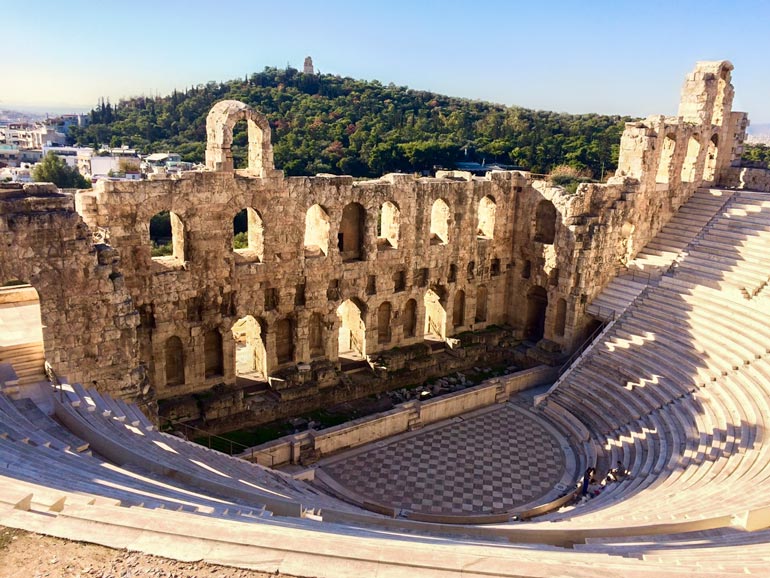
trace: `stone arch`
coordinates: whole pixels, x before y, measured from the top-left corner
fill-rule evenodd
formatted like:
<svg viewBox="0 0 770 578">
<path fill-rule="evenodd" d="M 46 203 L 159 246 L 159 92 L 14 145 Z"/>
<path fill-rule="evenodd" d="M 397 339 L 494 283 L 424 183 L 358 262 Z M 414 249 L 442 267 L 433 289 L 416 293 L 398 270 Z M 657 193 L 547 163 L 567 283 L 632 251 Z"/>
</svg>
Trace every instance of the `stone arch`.
<svg viewBox="0 0 770 578">
<path fill-rule="evenodd" d="M 267 326 L 265 322 L 250 315 L 246 315 L 234 323 L 231 330 L 235 344 L 235 369 L 236 377 L 263 381 L 267 380 L 268 372 L 266 345 Z"/>
<path fill-rule="evenodd" d="M 485 322 L 487 319 L 488 297 L 488 291 L 486 285 L 482 285 L 477 288 L 476 301 L 475 322 Z"/>
<path fill-rule="evenodd" d="M 544 199 L 538 203 L 536 210 L 535 230 L 534 241 L 546 244 L 553 244 L 555 237 L 557 212 L 555 207 L 551 201 Z"/>
<path fill-rule="evenodd" d="M 308 337 L 310 353 L 311 357 L 319 357 L 324 355 L 324 326 L 322 314 L 315 312 L 310 317 L 308 325 Z"/>
<path fill-rule="evenodd" d="M 263 262 L 264 258 L 264 223 L 261 213 L 255 209 L 248 207 L 236 214 L 233 220 L 233 249 L 238 253 L 246 257 L 250 257 L 259 262 Z"/>
<path fill-rule="evenodd" d="M 343 208 L 342 217 L 338 233 L 338 247 L 343 261 L 355 261 L 364 259 L 364 236 L 366 228 L 366 212 L 363 206 L 357 202 L 353 202 L 348 204 Z"/>
<path fill-rule="evenodd" d="M 697 171 L 697 162 L 700 152 L 700 135 L 694 134 L 689 138 L 685 158 L 682 166 L 681 179 L 682 182 L 695 182 Z"/>
<path fill-rule="evenodd" d="M 305 220 L 304 247 L 305 257 L 316 257 L 328 255 L 329 245 L 330 217 L 324 208 L 317 204 L 314 204 L 307 210 Z"/>
<path fill-rule="evenodd" d="M 385 301 L 378 307 L 377 314 L 378 343 L 382 344 L 391 342 L 391 323 L 392 307 L 389 301 Z"/>
<path fill-rule="evenodd" d="M 294 361 L 294 323 L 292 319 L 287 317 L 279 320 L 275 324 L 275 346 L 277 362 L 280 364 L 290 363 Z"/>
<path fill-rule="evenodd" d="M 351 298 L 344 301 L 337 309 L 337 314 L 340 319 L 340 326 L 338 338 L 338 355 L 341 357 L 363 359 L 366 355 L 366 340 L 365 307 L 357 298 Z"/>
<path fill-rule="evenodd" d="M 430 232 L 430 243 L 445 245 L 449 242 L 449 231 L 450 209 L 448 203 L 440 198 L 434 201 L 431 209 Z"/>
<path fill-rule="evenodd" d="M 425 326 L 424 333 L 427 339 L 442 340 L 446 340 L 446 314 L 445 303 L 446 293 L 444 289 L 440 287 L 429 288 L 424 295 L 425 317 Z"/>
<path fill-rule="evenodd" d="M 403 316 L 403 333 L 405 338 L 412 338 L 416 336 L 417 320 L 417 303 L 415 299 L 409 299 L 405 304 Z"/>
<path fill-rule="evenodd" d="M 177 336 L 171 336 L 166 340 L 164 348 L 165 354 L 165 377 L 166 385 L 170 386 L 183 385 L 185 382 L 185 359 L 184 348 L 181 339 Z"/>
<path fill-rule="evenodd" d="M 559 337 L 563 337 L 565 333 L 567 306 L 566 300 L 563 298 L 558 298 L 556 306 L 556 317 L 554 327 L 554 331 L 555 335 Z"/>
<path fill-rule="evenodd" d="M 4 350 L 3 361 L 13 364 L 22 385 L 30 381 L 37 382 L 45 380 L 45 350 L 43 321 L 44 317 L 40 294 L 33 285 L 13 278 L 0 286 L 0 351 Z M 15 352 L 19 352 L 23 366 L 16 363 Z"/>
<path fill-rule="evenodd" d="M 708 142 L 708 148 L 706 157 L 706 161 L 703 178 L 704 181 L 714 181 L 716 178 L 716 173 L 718 150 L 718 134 L 714 133 Z"/>
<path fill-rule="evenodd" d="M 222 337 L 220 332 L 215 329 L 207 331 L 204 335 L 204 373 L 206 379 L 224 375 L 223 350 Z"/>
<path fill-rule="evenodd" d="M 733 66 L 729 61 L 724 61 L 720 64 L 717 79 L 717 91 L 715 97 L 710 124 L 715 125 L 722 125 L 724 121 L 725 110 L 732 105 L 731 84 L 731 73 Z"/>
<path fill-rule="evenodd" d="M 161 211 L 153 216 L 150 220 L 149 225 L 149 234 L 151 245 L 151 253 L 153 259 L 157 259 L 172 258 L 179 261 L 186 261 L 186 229 L 184 223 L 177 213 L 168 211 Z"/>
<path fill-rule="evenodd" d="M 396 249 L 398 245 L 400 233 L 400 210 L 397 204 L 391 201 L 385 201 L 380 208 L 378 224 L 378 245 L 383 248 L 391 248 Z"/>
<path fill-rule="evenodd" d="M 454 327 L 459 327 L 464 325 L 465 313 L 465 291 L 461 289 L 456 291 L 454 297 L 452 322 Z"/>
<path fill-rule="evenodd" d="M 496 213 L 496 204 L 494 198 L 488 194 L 479 201 L 478 210 L 478 220 L 477 235 L 480 237 L 490 239 L 494 238 L 494 233 Z"/>
<path fill-rule="evenodd" d="M 548 298 L 546 290 L 542 287 L 538 286 L 534 286 L 528 291 L 527 298 L 526 319 L 525 323 L 524 336 L 526 340 L 537 342 L 544 337 L 545 321 L 548 303 Z"/>
<path fill-rule="evenodd" d="M 207 116 L 206 127 L 207 133 L 206 166 L 209 170 L 227 172 L 234 172 L 234 166 L 232 152 L 233 128 L 238 122 L 243 120 L 247 121 L 248 143 L 248 171 L 260 177 L 273 176 L 274 169 L 273 152 L 271 141 L 271 130 L 267 118 L 244 103 L 233 100 L 225 100 L 214 105 Z"/>
<path fill-rule="evenodd" d="M 664 139 L 657 171 L 656 176 L 656 182 L 662 184 L 669 183 L 670 179 L 671 167 L 672 160 L 673 160 L 676 147 L 676 135 L 673 133 L 666 134 Z"/>
</svg>

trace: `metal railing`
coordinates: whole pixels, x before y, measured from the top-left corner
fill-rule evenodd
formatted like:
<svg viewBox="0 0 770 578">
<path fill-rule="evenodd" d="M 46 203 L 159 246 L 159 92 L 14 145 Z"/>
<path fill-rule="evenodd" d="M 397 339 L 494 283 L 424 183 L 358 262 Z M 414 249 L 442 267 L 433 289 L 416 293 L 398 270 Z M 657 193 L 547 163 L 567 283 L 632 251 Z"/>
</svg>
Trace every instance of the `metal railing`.
<svg viewBox="0 0 770 578">
<path fill-rule="evenodd" d="M 580 345 L 570 356 L 564 364 L 559 369 L 558 374 L 559 376 L 563 375 L 576 359 L 578 359 L 588 348 L 594 341 L 597 336 L 611 323 L 615 320 L 615 313 L 613 309 L 611 317 L 600 325 L 580 344 Z"/>
<path fill-rule="evenodd" d="M 254 448 L 209 432 L 191 425 L 168 418 L 162 418 L 163 428 L 165 430 L 167 425 L 181 432 L 187 440 L 192 441 L 197 438 L 205 438 L 206 443 L 200 445 L 205 445 L 210 449 L 228 448 L 227 453 L 232 456 L 236 453 L 242 453 L 249 451 L 249 461 L 254 462 Z M 216 447 L 212 447 L 212 439 L 216 442 Z M 271 458 L 271 468 L 272 466 L 272 456 L 268 456 Z"/>
</svg>

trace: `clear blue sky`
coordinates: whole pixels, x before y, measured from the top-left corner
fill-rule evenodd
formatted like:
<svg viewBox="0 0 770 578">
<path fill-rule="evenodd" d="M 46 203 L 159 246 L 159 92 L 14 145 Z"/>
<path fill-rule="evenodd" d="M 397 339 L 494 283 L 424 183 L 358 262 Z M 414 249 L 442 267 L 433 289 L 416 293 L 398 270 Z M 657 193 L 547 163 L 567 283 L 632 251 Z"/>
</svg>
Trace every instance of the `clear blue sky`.
<svg viewBox="0 0 770 578">
<path fill-rule="evenodd" d="M 628 114 L 675 114 L 683 78 L 697 60 L 730 59 L 736 67 L 732 77 L 736 92 L 735 109 L 748 111 L 753 123 L 770 122 L 770 2 L 765 0 L 521 1 L 388 0 L 228 1 L 166 0 L 121 2 L 4 0 L 0 6 L 5 58 L 0 71 L 0 106 L 92 107 L 101 95 L 115 101 L 124 96 L 164 94 L 175 88 L 245 76 L 269 66 L 301 68 L 304 57 L 310 55 L 321 72 L 398 84 L 458 96 L 547 110 Z"/>
</svg>

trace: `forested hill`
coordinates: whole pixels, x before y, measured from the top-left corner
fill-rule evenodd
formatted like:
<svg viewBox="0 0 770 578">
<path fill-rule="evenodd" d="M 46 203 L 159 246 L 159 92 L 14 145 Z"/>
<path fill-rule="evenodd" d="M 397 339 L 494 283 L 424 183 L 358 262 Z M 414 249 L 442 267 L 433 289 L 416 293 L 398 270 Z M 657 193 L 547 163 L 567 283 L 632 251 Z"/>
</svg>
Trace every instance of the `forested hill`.
<svg viewBox="0 0 770 578">
<path fill-rule="evenodd" d="M 74 127 L 71 135 L 79 145 L 127 145 L 143 152 L 178 151 L 186 161 L 204 161 L 206 116 L 213 103 L 223 99 L 236 99 L 249 104 L 266 115 L 272 125 L 276 167 L 291 175 L 309 175 L 324 172 L 366 177 L 390 172 L 431 170 L 436 166 L 451 167 L 458 161 L 494 162 L 519 166 L 541 174 L 562 163 L 589 170 L 595 178 L 616 168 L 619 140 L 627 117 L 591 114 L 577 115 L 531 110 L 457 98 L 390 85 L 330 75 L 308 75 L 291 68 L 283 70 L 269 68 L 246 79 L 219 83 L 212 82 L 159 98 L 136 97 L 113 104 L 101 102 L 90 113 L 92 124 L 84 129 Z M 237 166 L 244 161 L 246 141 L 245 123 L 240 123 L 233 142 Z"/>
</svg>

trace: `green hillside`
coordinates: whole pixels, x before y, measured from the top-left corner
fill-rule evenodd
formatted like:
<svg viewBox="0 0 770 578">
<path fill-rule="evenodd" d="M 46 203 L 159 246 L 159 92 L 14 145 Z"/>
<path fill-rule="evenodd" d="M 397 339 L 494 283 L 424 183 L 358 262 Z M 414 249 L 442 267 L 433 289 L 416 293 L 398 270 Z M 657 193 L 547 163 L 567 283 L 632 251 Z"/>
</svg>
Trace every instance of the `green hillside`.
<svg viewBox="0 0 770 578">
<path fill-rule="evenodd" d="M 324 172 L 366 177 L 396 171 L 408 172 L 430 170 L 437 166 L 451 168 L 456 161 L 494 162 L 519 166 L 541 174 L 562 163 L 590 171 L 595 178 L 616 169 L 618 146 L 626 117 L 593 114 L 577 115 L 531 110 L 457 98 L 397 86 L 330 75 L 306 75 L 294 69 L 268 68 L 245 79 L 218 83 L 212 82 L 159 98 L 138 97 L 120 101 L 116 106 L 102 101 L 90 112 L 92 124 L 86 128 L 74 128 L 70 136 L 79 144 L 129 145 L 143 152 L 178 151 L 186 161 L 203 162 L 205 147 L 205 118 L 212 104 L 223 99 L 238 99 L 265 113 L 272 126 L 276 166 L 290 175 L 309 175 Z M 243 164 L 246 143 L 245 122 L 233 140 L 237 167 Z"/>
</svg>

